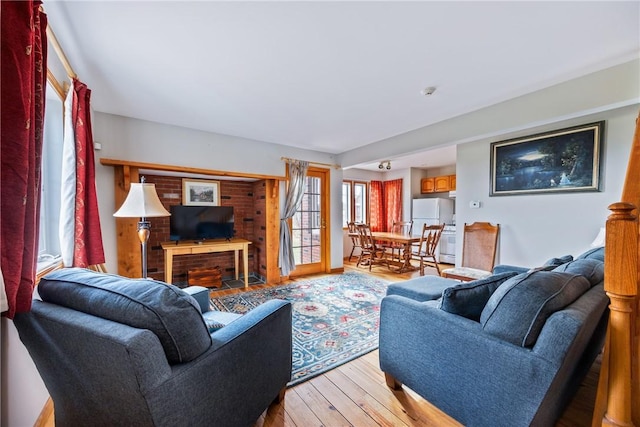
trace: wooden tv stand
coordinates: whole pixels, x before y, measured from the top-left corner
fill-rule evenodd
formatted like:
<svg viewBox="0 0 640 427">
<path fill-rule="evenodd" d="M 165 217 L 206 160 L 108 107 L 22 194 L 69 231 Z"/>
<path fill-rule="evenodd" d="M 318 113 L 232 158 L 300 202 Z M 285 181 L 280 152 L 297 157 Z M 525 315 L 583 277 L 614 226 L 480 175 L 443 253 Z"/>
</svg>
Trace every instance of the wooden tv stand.
<svg viewBox="0 0 640 427">
<path fill-rule="evenodd" d="M 238 280 L 239 276 L 238 259 L 238 251 L 243 250 L 243 268 L 245 289 L 248 289 L 248 247 L 251 242 L 245 239 L 235 238 L 229 239 L 218 239 L 203 241 L 187 241 L 181 242 L 173 241 L 160 243 L 165 253 L 164 267 L 165 273 L 165 283 L 172 283 L 172 278 L 173 258 L 175 255 L 196 254 L 212 253 L 219 252 L 234 251 L 235 279 Z"/>
</svg>

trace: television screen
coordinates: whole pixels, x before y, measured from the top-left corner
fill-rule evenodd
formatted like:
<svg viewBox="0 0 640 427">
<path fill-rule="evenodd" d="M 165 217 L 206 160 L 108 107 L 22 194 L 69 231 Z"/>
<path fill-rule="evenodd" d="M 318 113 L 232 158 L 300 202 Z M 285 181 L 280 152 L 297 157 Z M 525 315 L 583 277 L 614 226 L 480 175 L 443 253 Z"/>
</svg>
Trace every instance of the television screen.
<svg viewBox="0 0 640 427">
<path fill-rule="evenodd" d="M 170 239 L 182 241 L 187 240 L 201 240 L 221 238 L 231 239 L 234 234 L 234 216 L 233 207 L 219 206 L 187 206 L 177 205 L 170 208 L 171 215 L 170 220 Z"/>
</svg>

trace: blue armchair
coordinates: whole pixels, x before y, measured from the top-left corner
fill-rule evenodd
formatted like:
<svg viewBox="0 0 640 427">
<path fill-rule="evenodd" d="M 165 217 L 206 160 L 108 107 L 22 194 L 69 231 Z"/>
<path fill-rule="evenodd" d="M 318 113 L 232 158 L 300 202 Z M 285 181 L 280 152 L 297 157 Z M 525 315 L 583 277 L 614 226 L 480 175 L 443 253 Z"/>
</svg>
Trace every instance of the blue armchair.
<svg viewBox="0 0 640 427">
<path fill-rule="evenodd" d="M 250 426 L 272 402 L 281 399 L 291 376 L 291 305 L 278 299 L 267 302 L 210 333 L 198 303 L 194 298 L 176 287 L 152 280 L 136 280 L 79 269 L 65 269 L 47 275 L 37 287 L 41 300 L 35 299 L 31 312 L 16 315 L 14 322 L 19 334 L 35 363 L 54 402 L 56 425 L 112 426 L 116 425 L 161 426 L 191 425 Z"/>
</svg>

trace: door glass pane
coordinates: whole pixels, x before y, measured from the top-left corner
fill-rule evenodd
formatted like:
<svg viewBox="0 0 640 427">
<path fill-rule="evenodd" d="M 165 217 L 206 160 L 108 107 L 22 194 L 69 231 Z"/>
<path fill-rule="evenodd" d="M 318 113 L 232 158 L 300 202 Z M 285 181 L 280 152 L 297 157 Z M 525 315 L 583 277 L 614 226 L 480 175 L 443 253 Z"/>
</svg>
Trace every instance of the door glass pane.
<svg viewBox="0 0 640 427">
<path fill-rule="evenodd" d="M 300 208 L 293 217 L 292 222 L 293 245 L 296 262 L 297 265 L 321 262 L 321 252 L 320 237 L 321 227 L 320 178 L 308 176 L 305 182 L 305 191 Z"/>
</svg>

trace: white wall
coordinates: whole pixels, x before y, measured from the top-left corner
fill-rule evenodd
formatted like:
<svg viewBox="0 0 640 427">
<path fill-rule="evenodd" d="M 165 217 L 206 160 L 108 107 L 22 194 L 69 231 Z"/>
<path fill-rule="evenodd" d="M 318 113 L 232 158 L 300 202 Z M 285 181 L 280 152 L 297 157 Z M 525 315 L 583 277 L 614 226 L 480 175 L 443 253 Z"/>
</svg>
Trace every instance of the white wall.
<svg viewBox="0 0 640 427">
<path fill-rule="evenodd" d="M 43 382 L 38 373 L 32 360 L 23 344 L 19 339 L 17 332 L 12 321 L 3 317 L 0 322 L 1 334 L 1 354 L 0 359 L 2 363 L 1 370 L 2 386 L 0 402 L 2 408 L 0 423 L 3 427 L 24 427 L 33 426 L 46 402 L 49 396 Z"/>
<path fill-rule="evenodd" d="M 457 146 L 457 202 L 456 218 L 459 225 L 476 221 L 485 221 L 501 224 L 498 263 L 537 267 L 550 258 L 569 254 L 578 255 L 588 249 L 609 214 L 607 205 L 619 201 L 630 150 L 638 109 L 636 105 L 617 110 L 557 123 L 553 125 L 531 129 L 530 134 L 602 120 L 606 120 L 602 171 L 602 192 L 562 193 L 489 197 L 490 174 L 490 143 L 512 137 L 486 139 L 482 141 Z M 480 201 L 481 209 L 469 208 L 469 201 Z M 457 244 L 457 264 L 461 259 L 462 244 Z M 457 228 L 457 241 L 462 242 L 462 227 Z"/>
<path fill-rule="evenodd" d="M 233 172 L 240 172 L 285 177 L 285 164 L 280 157 L 297 158 L 303 160 L 332 164 L 336 162 L 335 156 L 323 153 L 206 132 L 96 112 L 94 118 L 94 139 L 102 144 L 102 150 L 96 153 L 96 177 L 106 262 L 108 271 L 117 271 L 117 258 L 115 221 L 112 215 L 115 211 L 114 192 L 113 167 L 100 165 L 99 158 L 104 158 L 190 167 Z M 342 220 L 341 197 L 342 169 L 330 168 L 330 189 L 332 204 L 330 214 L 331 224 L 340 224 Z M 331 245 L 331 268 L 342 268 L 342 244 Z M 329 239 L 333 242 L 339 242 L 343 239 L 341 227 L 332 227 Z"/>
</svg>

